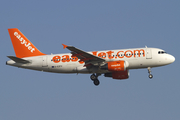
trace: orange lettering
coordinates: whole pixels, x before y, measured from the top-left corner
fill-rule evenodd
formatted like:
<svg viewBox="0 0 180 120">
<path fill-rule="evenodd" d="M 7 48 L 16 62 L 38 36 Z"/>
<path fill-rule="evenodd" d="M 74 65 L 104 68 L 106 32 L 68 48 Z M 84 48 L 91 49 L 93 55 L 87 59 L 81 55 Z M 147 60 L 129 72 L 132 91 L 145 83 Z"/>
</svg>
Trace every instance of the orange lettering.
<svg viewBox="0 0 180 120">
<path fill-rule="evenodd" d="M 85 62 L 83 61 L 79 61 L 80 64 L 83 64 Z"/>
<path fill-rule="evenodd" d="M 105 59 L 106 58 L 106 54 L 107 52 L 107 55 L 109 59 L 118 58 L 124 58 L 124 56 L 128 58 L 131 58 L 133 56 L 133 52 L 134 52 L 134 56 L 135 58 L 137 54 L 139 58 L 141 54 L 142 55 L 143 55 L 144 58 L 145 56 L 145 51 L 142 49 L 138 50 L 130 51 L 132 50 L 122 51 L 118 51 L 116 55 L 117 56 L 114 56 L 111 54 L 115 52 L 113 51 L 107 51 L 105 54 L 105 52 L 100 52 L 97 56 L 97 52 L 99 51 L 93 51 L 92 54 L 94 55 Z M 70 56 L 69 55 L 65 55 L 61 56 L 61 57 L 59 56 L 54 56 L 52 59 L 53 62 L 55 63 L 59 63 L 61 60 L 61 58 L 62 56 L 62 62 L 71 62 L 69 61 L 75 62 L 77 61 L 81 64 L 85 63 L 83 62 L 91 59 L 93 58 L 88 58 L 79 60 L 78 57 L 75 57 L 80 55 L 82 54 L 74 54 L 76 55 L 72 55 L 70 60 Z"/>
<path fill-rule="evenodd" d="M 106 53 L 102 52 L 98 54 L 98 57 L 104 58 L 105 60 L 106 56 Z"/>
<path fill-rule="evenodd" d="M 142 49 L 140 50 L 134 50 L 134 57 L 137 55 L 135 55 L 137 51 L 138 53 L 139 58 L 140 56 L 141 51 L 144 53 L 142 53 L 144 58 L 145 54 L 145 51 Z"/>
<path fill-rule="evenodd" d="M 124 51 L 119 51 L 117 54 L 118 57 L 120 58 L 124 58 Z M 118 53 L 122 53 L 123 55 L 122 56 Z"/>
<path fill-rule="evenodd" d="M 109 60 L 110 59 L 114 58 L 112 55 L 112 53 L 115 53 L 113 51 L 110 51 L 106 52 L 108 55 Z"/>
<path fill-rule="evenodd" d="M 93 51 L 93 53 L 92 51 L 93 55 L 97 56 L 97 51 Z"/>
<path fill-rule="evenodd" d="M 128 58 L 132 57 L 133 52 L 131 50 L 127 50 L 125 53 L 125 56 Z M 130 56 L 127 55 L 127 52 L 131 52 Z"/>
<path fill-rule="evenodd" d="M 77 57 L 73 57 L 72 56 L 71 61 L 74 62 L 78 61 L 78 58 Z"/>
<path fill-rule="evenodd" d="M 70 55 L 64 55 L 63 54 L 62 59 L 63 57 L 62 62 L 69 62 L 70 61 L 69 56 Z"/>
<path fill-rule="evenodd" d="M 60 56 L 54 56 L 52 59 L 53 62 L 55 63 L 59 63 L 61 58 Z"/>
</svg>

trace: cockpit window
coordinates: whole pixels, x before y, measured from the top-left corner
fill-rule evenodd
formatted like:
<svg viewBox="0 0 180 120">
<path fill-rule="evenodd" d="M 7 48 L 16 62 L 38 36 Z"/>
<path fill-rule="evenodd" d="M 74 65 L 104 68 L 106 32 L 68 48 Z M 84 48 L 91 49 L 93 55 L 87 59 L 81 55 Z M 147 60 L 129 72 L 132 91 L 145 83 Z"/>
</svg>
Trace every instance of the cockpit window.
<svg viewBox="0 0 180 120">
<path fill-rule="evenodd" d="M 158 54 L 166 54 L 166 52 L 164 51 L 158 51 Z"/>
</svg>

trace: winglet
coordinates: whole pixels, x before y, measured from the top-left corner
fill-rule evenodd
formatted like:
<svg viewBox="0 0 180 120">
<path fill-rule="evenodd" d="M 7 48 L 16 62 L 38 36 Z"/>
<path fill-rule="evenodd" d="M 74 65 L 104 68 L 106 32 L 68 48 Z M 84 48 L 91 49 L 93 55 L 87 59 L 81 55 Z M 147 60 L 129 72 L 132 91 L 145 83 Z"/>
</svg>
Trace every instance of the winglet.
<svg viewBox="0 0 180 120">
<path fill-rule="evenodd" d="M 64 44 L 61 45 L 63 45 L 63 49 L 64 49 L 69 46 L 66 45 Z"/>
</svg>

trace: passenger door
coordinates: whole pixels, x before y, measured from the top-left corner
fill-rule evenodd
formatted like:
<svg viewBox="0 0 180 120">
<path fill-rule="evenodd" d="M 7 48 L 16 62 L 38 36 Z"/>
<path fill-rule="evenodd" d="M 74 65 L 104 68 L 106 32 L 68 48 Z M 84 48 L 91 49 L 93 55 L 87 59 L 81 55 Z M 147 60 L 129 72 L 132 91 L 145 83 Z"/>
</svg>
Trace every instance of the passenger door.
<svg viewBox="0 0 180 120">
<path fill-rule="evenodd" d="M 152 59 L 152 55 L 151 48 L 146 48 L 146 59 Z"/>
</svg>

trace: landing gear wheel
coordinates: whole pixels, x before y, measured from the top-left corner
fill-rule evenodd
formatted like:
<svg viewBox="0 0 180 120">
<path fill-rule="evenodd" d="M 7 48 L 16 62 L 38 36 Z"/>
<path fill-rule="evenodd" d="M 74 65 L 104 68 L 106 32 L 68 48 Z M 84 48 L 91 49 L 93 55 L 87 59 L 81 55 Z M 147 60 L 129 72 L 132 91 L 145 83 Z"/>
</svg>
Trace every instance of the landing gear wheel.
<svg viewBox="0 0 180 120">
<path fill-rule="evenodd" d="M 153 75 L 151 74 L 149 74 L 149 78 L 152 79 L 153 77 Z"/>
<path fill-rule="evenodd" d="M 150 67 L 146 68 L 148 69 L 149 77 L 151 80 L 153 77 L 153 75 L 151 73 L 151 68 Z"/>
<path fill-rule="evenodd" d="M 94 85 L 98 86 L 100 83 L 101 82 L 97 79 L 93 81 Z"/>
<path fill-rule="evenodd" d="M 98 73 L 94 74 L 94 72 L 90 77 L 94 84 L 94 85 L 98 86 L 100 83 L 99 79 L 98 81 L 98 76 L 102 75 Z"/>
<path fill-rule="evenodd" d="M 92 81 L 96 80 L 97 78 L 95 74 L 92 74 L 90 77 Z"/>
</svg>

